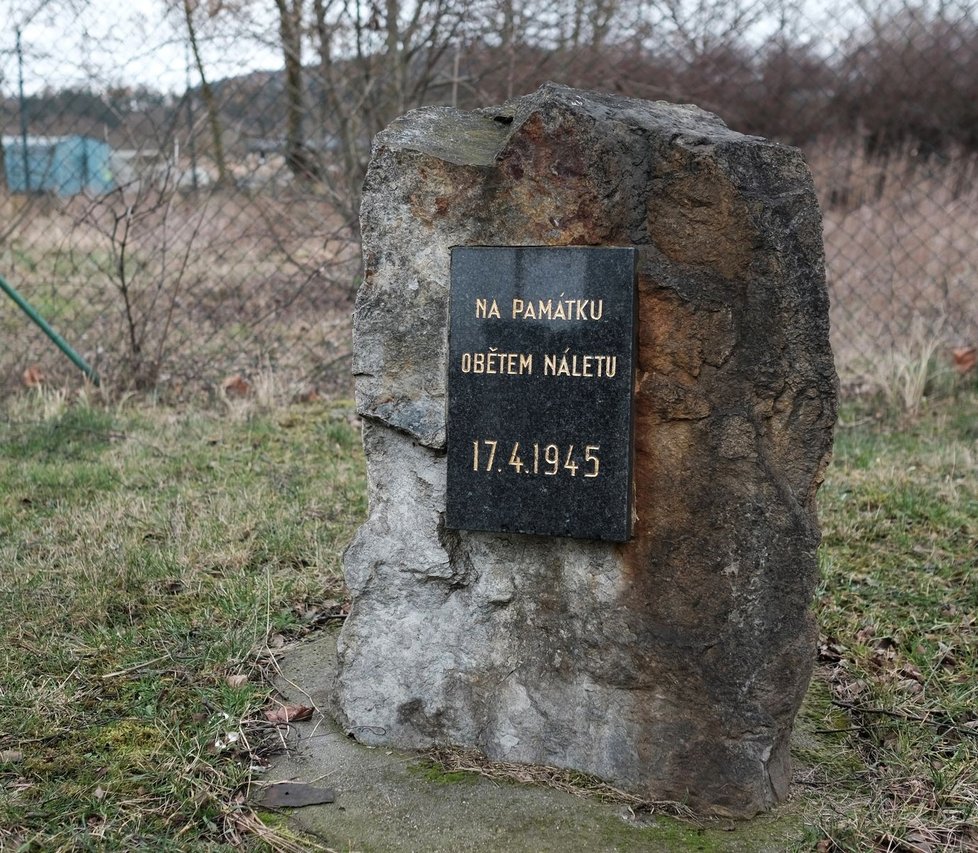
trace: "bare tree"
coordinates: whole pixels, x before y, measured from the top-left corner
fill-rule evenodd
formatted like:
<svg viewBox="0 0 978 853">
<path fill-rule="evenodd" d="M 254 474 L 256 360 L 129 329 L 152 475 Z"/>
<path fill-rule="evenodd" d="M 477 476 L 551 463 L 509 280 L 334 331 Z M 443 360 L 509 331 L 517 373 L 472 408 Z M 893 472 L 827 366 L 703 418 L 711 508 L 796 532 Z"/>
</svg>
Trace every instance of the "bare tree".
<svg viewBox="0 0 978 853">
<path fill-rule="evenodd" d="M 101 239 L 106 252 L 92 255 L 87 261 L 95 264 L 116 296 L 126 340 L 124 349 L 126 353 L 123 373 L 135 387 L 153 387 L 167 356 L 175 312 L 181 297 L 188 286 L 188 271 L 201 228 L 208 215 L 207 205 L 193 209 L 189 216 L 175 214 L 179 199 L 172 171 L 168 170 L 156 180 L 137 180 L 90 201 L 76 222 L 76 228 L 89 230 Z"/>
<path fill-rule="evenodd" d="M 677 55 L 690 63 L 722 47 L 741 42 L 756 25 L 772 18 L 777 12 L 780 0 L 758 0 L 754 3 L 743 0 L 652 0 L 645 5 L 650 25 L 650 34 L 654 37 L 668 36 Z"/>
<path fill-rule="evenodd" d="M 278 13 L 280 42 L 284 60 L 286 104 L 286 126 L 285 157 L 287 166 L 297 179 L 313 178 L 319 170 L 307 147 L 304 132 L 304 119 L 306 112 L 303 79 L 302 45 L 303 23 L 303 0 L 275 0 Z"/>
<path fill-rule="evenodd" d="M 355 232 L 360 199 L 360 188 L 366 169 L 372 136 L 402 112 L 430 101 L 439 88 L 452 85 L 446 55 L 460 35 L 468 6 L 468 0 L 418 0 L 410 3 L 399 0 L 387 0 L 382 4 L 360 0 L 313 0 L 314 26 L 319 59 L 315 83 L 319 96 L 319 117 L 325 145 L 333 161 L 320 175 L 334 204 Z"/>
<path fill-rule="evenodd" d="M 197 0 L 180 0 L 180 8 L 194 62 L 201 83 L 201 93 L 207 113 L 211 136 L 213 156 L 218 174 L 218 182 L 223 185 L 229 183 L 229 177 L 224 150 L 223 137 L 218 105 L 215 98 L 213 90 L 207 77 L 199 43 L 198 28 L 195 17 L 200 4 Z M 218 4 L 209 11 L 212 16 L 216 15 L 222 6 Z"/>
</svg>

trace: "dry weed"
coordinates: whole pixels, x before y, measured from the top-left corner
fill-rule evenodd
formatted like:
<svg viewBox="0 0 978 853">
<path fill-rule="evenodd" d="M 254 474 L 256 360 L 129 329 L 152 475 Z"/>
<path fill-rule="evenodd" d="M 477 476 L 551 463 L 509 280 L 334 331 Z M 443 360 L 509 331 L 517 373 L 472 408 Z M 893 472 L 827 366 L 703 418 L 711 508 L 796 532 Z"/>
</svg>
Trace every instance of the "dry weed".
<svg viewBox="0 0 978 853">
<path fill-rule="evenodd" d="M 919 365 L 921 328 L 930 333 L 939 325 L 940 335 L 927 345 L 930 350 L 978 342 L 978 312 L 974 311 L 978 290 L 978 158 L 961 154 L 923 161 L 909 149 L 886 158 L 868 158 L 856 143 L 828 142 L 809 148 L 808 157 L 823 208 L 827 274 L 831 300 L 832 336 L 841 378 L 857 385 L 895 371 L 912 399 L 919 386 L 919 370 L 905 362 Z M 892 356 L 893 364 L 879 364 Z"/>
<path fill-rule="evenodd" d="M 635 795 L 594 777 L 577 771 L 543 766 L 491 760 L 476 750 L 445 746 L 431 748 L 425 752 L 426 758 L 443 770 L 450 773 L 460 772 L 476 774 L 492 780 L 537 784 L 577 796 L 594 798 L 606 802 L 620 803 L 638 811 L 670 815 L 690 819 L 694 817 L 693 811 L 682 803 L 662 801 L 652 801 Z"/>
</svg>

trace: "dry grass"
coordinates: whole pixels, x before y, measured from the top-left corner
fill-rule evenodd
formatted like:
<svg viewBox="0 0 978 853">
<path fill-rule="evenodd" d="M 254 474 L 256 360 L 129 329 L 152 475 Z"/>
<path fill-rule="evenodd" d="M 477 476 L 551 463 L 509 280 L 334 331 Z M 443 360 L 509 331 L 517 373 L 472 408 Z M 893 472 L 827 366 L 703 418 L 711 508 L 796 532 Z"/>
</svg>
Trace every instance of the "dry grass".
<svg viewBox="0 0 978 853">
<path fill-rule="evenodd" d="M 920 362 L 922 333 L 931 339 L 925 346 L 933 357 L 946 359 L 949 346 L 978 343 L 978 238 L 978 158 L 957 154 L 944 160 L 922 160 L 911 151 L 895 153 L 886 159 L 869 159 L 857 146 L 828 142 L 807 152 L 823 208 L 827 271 L 832 307 L 833 343 L 842 379 L 855 387 L 881 390 L 896 364 L 881 367 L 881 361 Z"/>
<path fill-rule="evenodd" d="M 191 195 L 156 188 L 123 190 L 99 199 L 7 199 L 1 203 L 17 214 L 0 243 L 0 272 L 119 391 L 135 383 L 178 399 L 212 389 L 228 374 L 249 374 L 268 364 L 291 382 L 328 391 L 347 391 L 350 307 L 359 265 L 358 250 L 328 206 L 314 195 L 255 196 L 244 192 L 216 191 Z M 8 344 L 0 352 L 0 392 L 16 387 L 26 366 L 37 365 L 50 382 L 71 378 L 73 368 L 11 302 L 0 302 L 0 333 Z"/>
<path fill-rule="evenodd" d="M 929 392 L 948 389 L 956 383 L 955 371 L 946 362 L 947 346 L 943 319 L 927 325 L 919 315 L 912 319 L 909 331 L 903 340 L 884 351 L 874 360 L 865 360 L 860 379 L 867 387 L 878 392 L 890 409 L 913 415 L 918 413 Z"/>
<path fill-rule="evenodd" d="M 544 766 L 490 760 L 476 750 L 445 746 L 428 749 L 424 754 L 438 773 L 457 774 L 474 774 L 496 781 L 513 782 L 538 785 L 582 797 L 592 798 L 601 801 L 621 804 L 635 810 L 650 814 L 664 814 L 691 819 L 695 817 L 693 811 L 679 802 L 652 801 L 621 789 L 595 777 L 576 771 Z"/>
<path fill-rule="evenodd" d="M 198 195 L 116 192 L 102 201 L 0 198 L 0 270 L 83 355 L 123 390 L 135 377 L 171 399 L 213 392 L 225 376 L 241 373 L 250 379 L 267 366 L 294 386 L 348 393 L 351 300 L 359 268 L 358 250 L 326 203 L 315 194 L 280 188 L 275 191 L 207 191 Z M 924 161 L 908 150 L 883 159 L 868 159 L 857 143 L 828 141 L 807 151 L 822 203 L 834 346 L 845 387 L 882 391 L 892 397 L 919 398 L 921 357 L 940 368 L 950 346 L 978 344 L 978 159 L 962 155 Z M 12 304 L 0 301 L 0 394 L 18 385 L 23 368 L 35 363 L 55 382 L 73 376 L 73 369 Z M 143 364 L 134 364 L 134 348 L 119 289 L 119 230 L 116 221 L 134 200 L 139 201 L 126 251 L 132 310 Z"/>
</svg>

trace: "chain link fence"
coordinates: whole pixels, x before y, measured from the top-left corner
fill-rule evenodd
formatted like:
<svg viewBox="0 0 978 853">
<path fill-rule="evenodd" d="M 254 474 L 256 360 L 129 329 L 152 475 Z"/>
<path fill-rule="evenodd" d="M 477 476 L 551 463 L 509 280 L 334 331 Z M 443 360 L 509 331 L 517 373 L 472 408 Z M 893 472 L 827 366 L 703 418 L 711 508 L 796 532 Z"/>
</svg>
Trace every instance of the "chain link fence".
<svg viewBox="0 0 978 853">
<path fill-rule="evenodd" d="M 955 353 L 965 369 L 978 337 L 978 17 L 972 2 L 761 0 L 562 0 L 517 4 L 512 0 L 137 0 L 124 6 L 104 0 L 0 0 L 6 26 L 0 36 L 0 273 L 114 389 L 143 388 L 177 399 L 226 389 L 263 375 L 298 394 L 349 390 L 349 316 L 360 270 L 356 213 L 371 137 L 398 114 L 421 104 L 485 106 L 534 89 L 546 79 L 645 98 L 692 102 L 719 114 L 732 128 L 798 145 L 807 153 L 823 206 L 834 343 L 844 383 L 866 389 L 915 359 L 947 360 Z M 0 294 L 0 396 L 28 384 L 77 382 L 77 371 L 10 300 Z"/>
</svg>

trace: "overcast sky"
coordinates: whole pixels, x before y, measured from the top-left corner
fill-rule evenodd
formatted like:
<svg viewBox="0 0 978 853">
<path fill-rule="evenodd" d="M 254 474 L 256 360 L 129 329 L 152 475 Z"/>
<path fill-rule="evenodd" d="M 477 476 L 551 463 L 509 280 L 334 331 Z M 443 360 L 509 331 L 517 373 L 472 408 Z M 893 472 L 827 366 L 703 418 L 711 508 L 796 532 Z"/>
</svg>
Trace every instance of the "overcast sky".
<svg viewBox="0 0 978 853">
<path fill-rule="evenodd" d="M 16 28 L 21 26 L 25 87 L 30 94 L 48 86 L 82 85 L 98 89 L 109 86 L 143 84 L 167 91 L 182 92 L 186 81 L 186 39 L 180 16 L 166 11 L 166 0 L 88 0 L 81 11 L 72 11 L 70 0 L 0 0 L 0 63 L 0 91 L 9 96 L 17 89 Z M 218 33 L 202 31 L 201 44 L 209 77 L 215 80 L 247 70 L 281 68 L 282 59 L 272 46 L 260 43 L 261 32 L 269 32 L 274 39 L 274 21 L 244 23 L 243 28 L 258 33 L 255 38 L 243 37 L 229 21 L 222 24 Z"/>
<path fill-rule="evenodd" d="M 17 91 L 16 28 L 22 28 L 25 87 L 29 93 L 48 87 L 83 86 L 99 91 L 112 86 L 144 84 L 166 92 L 183 92 L 187 77 L 187 39 L 179 9 L 182 0 L 0 0 L 0 92 L 8 96 Z M 282 57 L 275 47 L 277 24 L 272 0 L 245 4 L 257 18 L 245 21 L 222 16 L 215 22 L 202 24 L 200 39 L 208 76 L 213 80 L 257 69 L 276 70 L 282 68 Z M 862 19 L 859 0 L 783 0 L 801 10 L 805 34 L 840 40 Z M 917 6 L 944 6 L 952 16 L 975 14 L 975 0 L 912 0 Z M 773 20 L 755 22 L 754 35 L 762 37 L 773 29 Z M 881 4 L 904 5 L 911 0 L 870 0 L 867 9 Z M 713 0 L 684 0 L 693 6 L 711 7 Z M 743 0 L 758 9 L 765 0 Z M 194 72 L 191 85 L 199 83 Z M 178 10 L 167 13 L 168 5 Z M 199 0 L 205 7 L 210 0 Z"/>
</svg>

